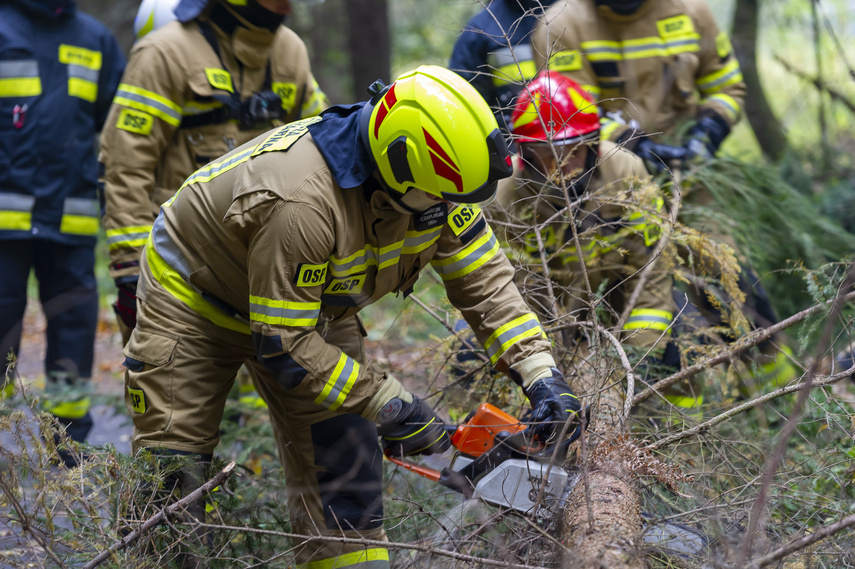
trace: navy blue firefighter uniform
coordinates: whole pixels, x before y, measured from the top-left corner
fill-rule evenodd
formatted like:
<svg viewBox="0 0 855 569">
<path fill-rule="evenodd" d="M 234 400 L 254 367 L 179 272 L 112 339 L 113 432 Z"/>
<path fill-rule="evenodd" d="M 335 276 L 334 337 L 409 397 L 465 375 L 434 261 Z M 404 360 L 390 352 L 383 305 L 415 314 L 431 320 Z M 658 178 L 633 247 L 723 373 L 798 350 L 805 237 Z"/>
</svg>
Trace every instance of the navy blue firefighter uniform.
<svg viewBox="0 0 855 569">
<path fill-rule="evenodd" d="M 92 425 L 87 396 L 68 397 L 66 385 L 84 385 L 91 376 L 98 307 L 98 295 L 94 271 L 96 238 L 99 228 L 100 208 L 97 193 L 97 160 L 94 141 L 106 117 L 125 64 L 125 56 L 109 30 L 94 18 L 77 11 L 73 0 L 16 0 L 0 2 L 0 268 L 0 347 L 5 355 L 19 350 L 30 271 L 35 271 L 41 305 L 45 314 L 47 342 L 45 364 L 47 391 L 44 407 L 60 419 L 74 440 L 83 441 Z"/>
<path fill-rule="evenodd" d="M 506 133 L 510 130 L 510 118 L 515 97 L 526 83 L 537 75 L 530 43 L 531 34 L 539 16 L 555 0 L 495 0 L 471 18 L 459 36 L 454 46 L 448 67 L 468 80 L 484 98 L 493 109 L 500 128 Z"/>
</svg>

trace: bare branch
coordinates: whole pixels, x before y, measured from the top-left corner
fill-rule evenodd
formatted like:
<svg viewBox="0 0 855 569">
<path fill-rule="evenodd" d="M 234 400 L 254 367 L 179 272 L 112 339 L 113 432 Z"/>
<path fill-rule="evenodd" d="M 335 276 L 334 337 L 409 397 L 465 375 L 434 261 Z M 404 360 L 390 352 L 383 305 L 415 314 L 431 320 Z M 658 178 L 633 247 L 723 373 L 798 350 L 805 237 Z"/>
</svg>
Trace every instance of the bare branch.
<svg viewBox="0 0 855 569">
<path fill-rule="evenodd" d="M 165 508 L 147 520 L 138 528 L 126 535 L 121 540 L 99 554 L 82 569 L 92 569 L 105 561 L 115 552 L 123 549 L 166 520 L 168 516 L 183 509 L 190 504 L 209 493 L 228 479 L 236 466 L 236 462 L 232 461 L 210 480 L 186 496 Z"/>
<path fill-rule="evenodd" d="M 729 361 L 738 354 L 770 338 L 779 332 L 825 309 L 837 300 L 843 303 L 849 302 L 855 299 L 855 292 L 850 292 L 831 300 L 811 307 L 793 315 L 769 327 L 756 329 L 734 342 L 731 349 L 703 359 L 698 363 L 668 377 L 660 380 L 653 386 L 635 395 L 631 404 L 636 405 L 658 393 L 664 388 L 684 380 L 721 363 Z"/>
<path fill-rule="evenodd" d="M 812 544 L 822 540 L 834 534 L 850 527 L 855 526 L 855 515 L 851 515 L 829 525 L 821 527 L 809 535 L 803 537 L 792 541 L 784 546 L 756 559 L 749 564 L 745 569 L 758 569 L 773 564 L 791 554 Z"/>
</svg>

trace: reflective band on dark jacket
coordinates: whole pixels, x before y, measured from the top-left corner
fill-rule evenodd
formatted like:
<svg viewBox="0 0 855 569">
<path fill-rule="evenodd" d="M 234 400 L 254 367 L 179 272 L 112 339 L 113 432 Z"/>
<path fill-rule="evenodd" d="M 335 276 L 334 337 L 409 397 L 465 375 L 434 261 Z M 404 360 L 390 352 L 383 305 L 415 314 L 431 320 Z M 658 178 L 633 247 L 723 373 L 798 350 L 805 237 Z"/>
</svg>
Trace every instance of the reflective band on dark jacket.
<svg viewBox="0 0 855 569">
<path fill-rule="evenodd" d="M 94 18 L 78 12 L 65 18 L 39 19 L 20 11 L 13 4 L 3 3 L 0 7 L 0 239 L 21 239 L 35 237 L 76 245 L 92 244 L 99 229 L 100 208 L 97 195 L 97 160 L 93 140 L 102 127 L 125 65 L 124 55 L 110 32 Z"/>
</svg>

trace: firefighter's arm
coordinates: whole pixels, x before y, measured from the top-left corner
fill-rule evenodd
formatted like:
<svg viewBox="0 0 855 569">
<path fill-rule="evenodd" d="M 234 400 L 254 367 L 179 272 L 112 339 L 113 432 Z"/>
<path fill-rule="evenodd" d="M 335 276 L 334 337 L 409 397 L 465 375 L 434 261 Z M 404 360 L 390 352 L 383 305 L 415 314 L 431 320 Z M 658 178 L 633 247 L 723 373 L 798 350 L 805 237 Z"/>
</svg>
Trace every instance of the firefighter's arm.
<svg viewBox="0 0 855 569">
<path fill-rule="evenodd" d="M 151 196 L 155 190 L 155 173 L 163 154 L 182 119 L 183 91 L 180 66 L 168 61 L 168 56 L 148 42 L 135 46 L 115 96 L 102 133 L 100 158 L 105 202 L 104 223 L 111 263 L 110 268 L 111 275 L 118 284 L 135 282 L 139 275 L 138 259 L 157 212 Z"/>
<path fill-rule="evenodd" d="M 334 411 L 358 413 L 375 422 L 382 407 L 395 397 L 408 404 L 414 400 L 397 380 L 364 362 L 359 362 L 325 340 L 321 312 L 321 298 L 330 256 L 335 248 L 332 212 L 310 203 L 277 200 L 275 205 L 257 195 L 250 198 L 254 203 L 235 209 L 242 210 L 240 224 L 260 227 L 250 235 L 248 266 L 250 295 L 249 310 L 251 332 L 258 359 L 277 380 L 279 386 L 299 397 L 311 399 L 321 406 Z M 252 217 L 260 218 L 265 215 L 264 223 L 252 222 Z M 238 220 L 227 218 L 226 223 L 234 227 Z"/>
<path fill-rule="evenodd" d="M 699 2 L 695 8 L 694 20 L 700 39 L 699 66 L 695 78 L 695 84 L 701 96 L 695 124 L 688 132 L 684 144 L 693 154 L 708 157 L 714 155 L 721 144 L 741 115 L 746 91 L 746 87 L 739 64 L 727 34 L 719 29 L 709 8 L 704 2 Z"/>
<path fill-rule="evenodd" d="M 450 301 L 460 311 L 475 333 L 495 368 L 506 373 L 521 388 L 532 406 L 532 418 L 537 436 L 546 441 L 562 430 L 565 423 L 575 421 L 581 404 L 556 366 L 549 343 L 536 317 L 527 306 L 513 281 L 513 269 L 481 214 L 469 208 L 458 208 L 451 212 L 448 225 L 443 232 L 432 266 L 442 277 Z M 579 435 L 578 425 L 568 431 L 571 440 Z"/>
<path fill-rule="evenodd" d="M 477 208 L 457 207 L 450 212 L 448 222 L 440 238 L 431 266 L 443 280 L 449 300 L 461 313 L 486 351 L 492 365 L 499 371 L 507 373 L 519 384 L 526 386 L 550 374 L 550 368 L 555 366 L 549 343 L 537 318 L 526 304 L 513 281 L 514 270 L 501 249 L 497 239 L 482 213 Z"/>
</svg>

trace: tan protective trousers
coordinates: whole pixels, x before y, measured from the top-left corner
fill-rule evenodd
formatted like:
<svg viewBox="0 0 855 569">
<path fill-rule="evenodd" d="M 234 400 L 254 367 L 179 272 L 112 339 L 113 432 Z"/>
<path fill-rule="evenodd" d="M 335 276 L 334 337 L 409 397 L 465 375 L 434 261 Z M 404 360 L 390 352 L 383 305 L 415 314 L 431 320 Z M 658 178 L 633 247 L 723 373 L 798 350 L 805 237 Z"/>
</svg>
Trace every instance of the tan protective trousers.
<svg viewBox="0 0 855 569">
<path fill-rule="evenodd" d="M 256 358 L 251 336 L 216 326 L 171 296 L 153 280 L 149 278 L 146 301 L 139 301 L 138 323 L 124 352 L 126 359 L 126 405 L 134 423 L 133 453 L 145 447 L 211 455 L 219 442 L 219 427 L 228 395 L 239 367 L 246 362 L 258 379 L 258 388 L 268 407 L 286 479 L 291 530 L 304 535 L 337 536 L 386 541 L 382 520 L 381 486 L 382 458 L 375 426 L 360 416 L 334 413 L 307 399 L 293 396 Z M 389 567 L 387 550 L 331 542 L 307 541 L 298 548 L 297 563 L 311 568 L 339 557 L 338 565 L 376 568 Z M 363 327 L 357 316 L 329 325 L 325 338 L 361 363 L 365 362 Z"/>
</svg>

